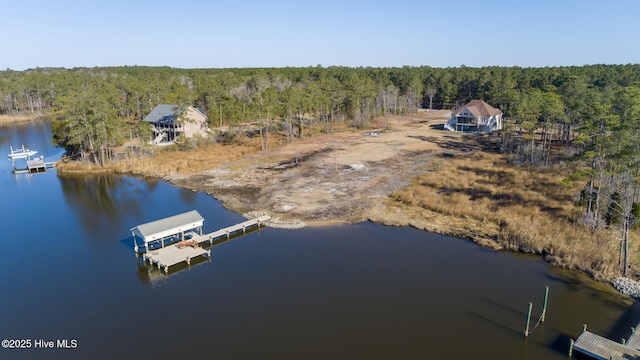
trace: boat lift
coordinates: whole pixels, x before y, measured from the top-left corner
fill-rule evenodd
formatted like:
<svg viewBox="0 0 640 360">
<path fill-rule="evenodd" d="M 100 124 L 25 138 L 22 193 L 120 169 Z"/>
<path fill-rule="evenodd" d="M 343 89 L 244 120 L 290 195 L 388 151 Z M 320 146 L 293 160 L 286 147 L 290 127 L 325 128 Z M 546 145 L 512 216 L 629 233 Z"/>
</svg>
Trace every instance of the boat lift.
<svg viewBox="0 0 640 360">
<path fill-rule="evenodd" d="M 44 156 L 40 156 L 39 158 L 32 159 L 33 156 L 37 154 L 37 151 L 26 148 L 23 144 L 22 147 L 14 150 L 12 146 L 10 146 L 10 152 L 8 156 L 12 163 L 13 171 L 15 173 L 30 173 L 45 172 L 49 168 L 55 167 L 56 163 L 54 162 L 44 162 Z M 16 160 L 26 160 L 27 168 L 16 168 Z"/>
</svg>

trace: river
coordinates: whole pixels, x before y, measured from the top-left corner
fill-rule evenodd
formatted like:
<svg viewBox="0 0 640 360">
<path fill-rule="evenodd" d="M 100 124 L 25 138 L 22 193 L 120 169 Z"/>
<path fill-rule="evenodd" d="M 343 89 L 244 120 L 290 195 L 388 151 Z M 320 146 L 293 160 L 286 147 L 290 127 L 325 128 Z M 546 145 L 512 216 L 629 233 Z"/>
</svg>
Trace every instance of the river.
<svg viewBox="0 0 640 360">
<path fill-rule="evenodd" d="M 181 189 L 163 181 L 126 176 L 59 176 L 55 170 L 33 175 L 11 173 L 11 164 L 6 157 L 0 163 L 0 187 L 2 235 L 0 242 L 0 338 L 22 340 L 23 349 L 0 349 L 1 359 L 105 359 L 124 358 L 147 359 L 192 358 L 242 359 L 566 359 L 569 339 L 578 337 L 583 323 L 593 332 L 618 340 L 627 336 L 640 319 L 639 304 L 576 272 L 551 267 L 537 256 L 490 251 L 463 240 L 406 228 L 395 228 L 367 223 L 296 230 L 262 229 L 214 246 L 211 259 L 170 271 L 168 276 L 146 266 L 136 258 L 129 229 L 135 225 L 195 209 L 205 218 L 205 233 L 242 221 L 240 216 L 227 210 L 212 196 Z M 51 126 L 46 120 L 0 128 L 0 148 L 6 155 L 10 145 L 31 147 L 48 161 L 55 161 L 64 153 L 50 144 Z M 534 302 L 532 328 L 540 314 L 545 286 L 550 288 L 547 318 L 526 339 L 523 335 L 528 302 Z"/>
</svg>

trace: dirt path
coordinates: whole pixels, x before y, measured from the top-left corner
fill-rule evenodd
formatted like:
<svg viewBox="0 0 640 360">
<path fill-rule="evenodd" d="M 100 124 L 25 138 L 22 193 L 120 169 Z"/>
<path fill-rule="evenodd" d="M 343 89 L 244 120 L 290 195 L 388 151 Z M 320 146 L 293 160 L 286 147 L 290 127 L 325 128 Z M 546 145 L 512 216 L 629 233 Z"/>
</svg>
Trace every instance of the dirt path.
<svg viewBox="0 0 640 360">
<path fill-rule="evenodd" d="M 227 208 L 240 213 L 251 211 L 263 211 L 287 220 L 301 220 L 311 224 L 356 222 L 366 220 L 383 212 L 384 202 L 393 191 L 407 185 L 413 177 L 429 170 L 429 160 L 436 156 L 445 156 L 449 152 L 463 152 L 468 150 L 466 145 L 459 149 L 446 148 L 442 144 L 459 141 L 461 136 L 443 130 L 443 125 L 450 116 L 448 111 L 423 111 L 414 116 L 400 117 L 400 128 L 396 118 L 392 121 L 393 130 L 381 131 L 378 136 L 365 134 L 365 130 L 342 133 L 314 136 L 266 151 L 252 154 L 214 169 L 191 175 L 171 175 L 166 178 L 176 185 L 210 193 L 223 202 Z"/>
</svg>

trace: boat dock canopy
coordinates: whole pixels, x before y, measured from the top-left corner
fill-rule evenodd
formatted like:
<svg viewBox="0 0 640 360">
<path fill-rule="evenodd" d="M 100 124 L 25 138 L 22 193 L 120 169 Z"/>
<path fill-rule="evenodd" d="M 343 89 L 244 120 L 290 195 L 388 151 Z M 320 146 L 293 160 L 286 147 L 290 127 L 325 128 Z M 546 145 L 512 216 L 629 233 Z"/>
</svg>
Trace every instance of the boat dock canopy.
<svg viewBox="0 0 640 360">
<path fill-rule="evenodd" d="M 195 210 L 193 210 L 188 212 L 139 225 L 131 229 L 133 235 L 142 239 L 146 243 L 152 242 L 158 240 L 174 235 L 182 233 L 185 231 L 198 228 L 202 226 L 204 221 L 203 217 Z"/>
</svg>

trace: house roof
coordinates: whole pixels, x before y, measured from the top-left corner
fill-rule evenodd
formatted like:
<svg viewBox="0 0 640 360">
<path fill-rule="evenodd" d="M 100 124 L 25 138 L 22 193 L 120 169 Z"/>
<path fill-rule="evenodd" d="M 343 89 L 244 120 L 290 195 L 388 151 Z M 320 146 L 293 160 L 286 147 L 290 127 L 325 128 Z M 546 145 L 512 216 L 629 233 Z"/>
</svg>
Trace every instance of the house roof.
<svg viewBox="0 0 640 360">
<path fill-rule="evenodd" d="M 161 123 L 170 124 L 174 122 L 178 117 L 181 112 L 178 105 L 172 104 L 159 104 L 142 120 L 151 123 Z"/>
<path fill-rule="evenodd" d="M 202 225 L 204 221 L 203 217 L 195 210 L 193 210 L 188 212 L 139 225 L 131 229 L 133 233 L 141 237 L 146 242 L 157 240 L 167 236 L 170 236 Z"/>
<path fill-rule="evenodd" d="M 482 100 L 475 99 L 461 107 L 454 112 L 453 115 L 456 116 L 461 112 L 466 109 L 473 115 L 476 116 L 488 117 L 498 115 L 503 113 L 498 109 L 493 107 Z"/>
</svg>

